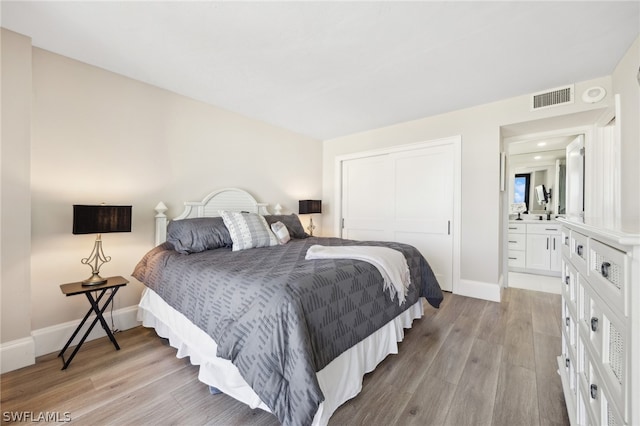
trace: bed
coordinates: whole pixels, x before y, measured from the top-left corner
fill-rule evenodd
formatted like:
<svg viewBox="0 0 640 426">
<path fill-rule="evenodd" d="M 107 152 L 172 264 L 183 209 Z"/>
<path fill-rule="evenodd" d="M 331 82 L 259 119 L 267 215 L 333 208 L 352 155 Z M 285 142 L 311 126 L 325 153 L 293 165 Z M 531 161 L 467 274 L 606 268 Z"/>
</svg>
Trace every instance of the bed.
<svg viewBox="0 0 640 426">
<path fill-rule="evenodd" d="M 283 425 L 327 424 L 331 415 L 343 403 L 360 392 L 364 374 L 373 370 L 388 354 L 396 353 L 405 329 L 423 315 L 423 298 L 436 308 L 442 299 L 442 293 L 428 263 L 414 247 L 399 243 L 365 242 L 307 236 L 296 215 L 270 215 L 266 204 L 259 203 L 245 191 L 230 188 L 212 192 L 200 202 L 186 202 L 183 214 L 168 222 L 162 202 L 156 209 L 156 246 L 141 259 L 132 275 L 146 285 L 137 311 L 139 320 L 177 348 L 179 357 L 189 356 L 192 364 L 199 365 L 199 379 L 213 389 L 219 390 L 250 406 L 273 412 Z M 370 263 L 351 259 L 306 260 L 311 247 L 350 247 L 354 250 L 392 249 L 404 256 L 411 283 L 401 295 L 385 290 L 381 271 Z M 263 232 L 262 225 L 286 228 L 289 239 L 283 243 L 272 234 L 260 239 L 255 236 Z"/>
</svg>

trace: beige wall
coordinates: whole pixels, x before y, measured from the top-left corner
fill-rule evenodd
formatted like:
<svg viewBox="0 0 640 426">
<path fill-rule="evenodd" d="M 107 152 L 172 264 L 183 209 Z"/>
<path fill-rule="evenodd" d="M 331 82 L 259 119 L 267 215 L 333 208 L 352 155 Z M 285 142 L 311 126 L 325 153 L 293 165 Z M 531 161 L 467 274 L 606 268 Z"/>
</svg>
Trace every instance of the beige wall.
<svg viewBox="0 0 640 426">
<path fill-rule="evenodd" d="M 33 49 L 33 130 L 31 163 L 32 225 L 32 328 L 37 329 L 81 317 L 86 309 L 86 300 L 62 297 L 58 284 L 85 278 L 90 268 L 80 264 L 80 259 L 89 255 L 95 235 L 71 235 L 72 203 L 97 203 L 132 204 L 134 213 L 132 234 L 103 234 L 104 251 L 114 259 L 103 267 L 103 275 L 122 275 L 128 278 L 140 257 L 153 246 L 154 207 L 160 200 L 168 204 L 170 217 L 181 213 L 183 201 L 201 199 L 213 190 L 228 187 L 239 187 L 252 193 L 259 201 L 282 205 L 286 212 L 297 212 L 297 199 L 320 196 L 321 190 L 321 142 L 227 111 L 39 49 Z M 142 286 L 135 282 L 119 292 L 116 308 L 137 304 Z"/>
<path fill-rule="evenodd" d="M 562 128 L 562 120 L 556 117 L 568 116 L 566 128 L 576 126 L 576 114 L 584 111 L 603 108 L 612 102 L 610 77 L 576 83 L 576 99 L 574 104 L 531 112 L 529 106 L 529 96 L 521 96 L 475 107 L 330 140 L 324 141 L 323 170 L 323 200 L 333 201 L 339 184 L 335 177 L 336 157 L 357 152 L 436 139 L 460 134 L 462 139 L 461 247 L 460 260 L 461 266 L 460 279 L 472 284 L 477 283 L 500 284 L 503 271 L 502 262 L 503 245 L 501 235 L 503 210 L 501 193 L 499 189 L 499 156 L 501 144 L 501 128 L 509 124 L 537 121 L 536 131 Z M 597 105 L 583 103 L 580 97 L 584 90 L 594 85 L 603 86 L 607 90 L 608 96 Z M 324 225 L 326 229 L 332 226 L 335 212 L 327 205 Z M 549 127 L 545 127 L 545 121 L 549 121 Z"/>
<path fill-rule="evenodd" d="M 282 205 L 284 213 L 297 212 L 297 199 L 321 197 L 321 142 L 94 67 L 31 46 L 29 39 L 10 33 L 11 38 L 3 36 L 2 225 L 2 343 L 29 336 L 35 330 L 43 341 L 58 329 L 60 324 L 77 322 L 89 307 L 84 297 L 63 297 L 59 284 L 84 279 L 90 275 L 89 267 L 81 264 L 80 259 L 89 255 L 95 235 L 72 235 L 72 203 L 130 204 L 134 207 L 132 233 L 103 234 L 104 252 L 113 259 L 102 267 L 102 276 L 122 275 L 133 281 L 117 294 L 115 309 L 136 306 L 143 286 L 129 276 L 139 259 L 154 245 L 154 207 L 160 200 L 166 203 L 170 217 L 181 213 L 183 201 L 201 199 L 211 191 L 227 187 L 237 187 L 250 191 L 259 202 Z"/>
<path fill-rule="evenodd" d="M 30 246 L 30 172 L 29 157 L 30 153 L 31 73 L 31 39 L 3 29 L 1 33 L 1 112 L 2 126 L 0 148 L 0 220 L 1 224 L 0 239 L 0 272 L 1 328 L 0 343 L 29 338 L 31 329 L 30 306 Z"/>
<path fill-rule="evenodd" d="M 640 92 L 640 81 L 638 81 L 638 74 L 640 66 L 640 36 L 635 41 L 626 54 L 615 69 L 612 76 L 614 93 L 621 93 L 621 109 L 620 113 L 621 133 L 621 184 L 622 188 L 621 199 L 621 222 L 623 230 L 629 232 L 640 233 Z"/>
</svg>

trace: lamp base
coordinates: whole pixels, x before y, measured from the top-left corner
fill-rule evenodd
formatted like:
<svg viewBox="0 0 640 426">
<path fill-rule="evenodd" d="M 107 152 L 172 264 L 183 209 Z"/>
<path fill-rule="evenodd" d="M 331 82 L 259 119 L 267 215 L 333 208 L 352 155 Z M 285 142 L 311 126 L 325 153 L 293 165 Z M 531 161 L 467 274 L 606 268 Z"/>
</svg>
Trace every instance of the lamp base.
<svg viewBox="0 0 640 426">
<path fill-rule="evenodd" d="M 101 277 L 98 273 L 94 273 L 91 277 L 87 279 L 82 281 L 82 285 L 85 286 L 91 286 L 103 284 L 107 282 L 107 279 Z"/>
</svg>

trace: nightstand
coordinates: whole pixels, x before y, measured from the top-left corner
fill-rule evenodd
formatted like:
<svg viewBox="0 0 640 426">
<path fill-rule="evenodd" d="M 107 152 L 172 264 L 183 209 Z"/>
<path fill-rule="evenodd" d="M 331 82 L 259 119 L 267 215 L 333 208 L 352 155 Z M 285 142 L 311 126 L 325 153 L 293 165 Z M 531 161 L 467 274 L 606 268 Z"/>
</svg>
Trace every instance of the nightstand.
<svg viewBox="0 0 640 426">
<path fill-rule="evenodd" d="M 62 370 L 66 369 L 69 365 L 95 325 L 99 321 L 115 348 L 119 350 L 120 348 L 103 315 L 106 309 L 113 299 L 119 288 L 127 285 L 129 281 L 120 276 L 108 277 L 106 284 L 86 286 L 81 282 L 68 283 L 60 285 L 62 293 L 68 297 L 81 294 L 86 296 L 91 306 L 81 322 L 58 355 L 58 357 L 62 357 L 63 363 Z M 71 344 L 73 340 L 78 334 L 92 313 L 97 315 L 67 360 L 63 357 L 65 352 Z M 104 304 L 100 306 L 101 301 L 109 289 L 112 289 Z M 92 293 L 94 292 L 99 292 L 96 299 Z"/>
</svg>

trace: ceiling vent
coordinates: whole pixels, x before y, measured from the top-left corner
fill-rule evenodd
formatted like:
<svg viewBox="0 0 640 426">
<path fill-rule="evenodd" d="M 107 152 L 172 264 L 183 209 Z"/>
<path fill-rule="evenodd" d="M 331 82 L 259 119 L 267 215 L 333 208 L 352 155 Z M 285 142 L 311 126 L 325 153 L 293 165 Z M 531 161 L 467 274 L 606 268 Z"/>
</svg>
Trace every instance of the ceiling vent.
<svg viewBox="0 0 640 426">
<path fill-rule="evenodd" d="M 574 103 L 574 84 L 562 87 L 548 90 L 531 95 L 531 111 L 562 105 Z"/>
</svg>

